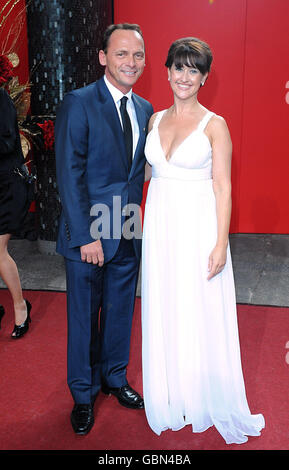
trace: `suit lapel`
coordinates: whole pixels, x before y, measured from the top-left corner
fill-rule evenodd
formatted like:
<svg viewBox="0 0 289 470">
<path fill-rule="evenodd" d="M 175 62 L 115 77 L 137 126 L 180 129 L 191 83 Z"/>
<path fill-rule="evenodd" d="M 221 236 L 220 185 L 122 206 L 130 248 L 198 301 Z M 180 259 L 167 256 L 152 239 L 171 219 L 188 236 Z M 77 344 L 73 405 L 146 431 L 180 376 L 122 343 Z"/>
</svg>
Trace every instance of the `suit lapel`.
<svg viewBox="0 0 289 470">
<path fill-rule="evenodd" d="M 107 122 L 109 130 L 111 130 L 112 136 L 117 142 L 121 159 L 127 171 L 128 171 L 128 165 L 125 146 L 121 124 L 119 118 L 114 101 L 102 78 L 98 81 L 99 87 L 99 91 L 100 101 L 102 105 L 102 115 L 103 119 Z"/>
<path fill-rule="evenodd" d="M 112 136 L 117 142 L 121 159 L 127 171 L 128 171 L 128 164 L 123 133 L 121 125 L 114 101 L 105 83 L 103 78 L 98 81 L 99 100 L 102 105 L 102 116 L 106 121 L 110 130 L 111 130 Z M 130 174 L 132 174 L 139 158 L 143 156 L 143 151 L 147 130 L 146 114 L 144 112 L 137 96 L 133 92 L 132 98 L 135 108 L 135 110 L 139 127 L 139 137 L 132 164 Z"/>
</svg>

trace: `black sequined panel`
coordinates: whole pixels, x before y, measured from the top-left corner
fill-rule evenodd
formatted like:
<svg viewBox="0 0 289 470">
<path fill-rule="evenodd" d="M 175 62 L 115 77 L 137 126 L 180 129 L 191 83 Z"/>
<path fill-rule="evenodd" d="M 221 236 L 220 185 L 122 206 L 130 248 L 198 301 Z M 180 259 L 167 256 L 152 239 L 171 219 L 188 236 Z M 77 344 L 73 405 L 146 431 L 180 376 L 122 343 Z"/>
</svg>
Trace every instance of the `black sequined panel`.
<svg viewBox="0 0 289 470">
<path fill-rule="evenodd" d="M 107 0 L 28 0 L 27 5 L 27 21 L 31 90 L 31 115 L 39 117 L 39 123 L 49 119 L 54 122 L 57 109 L 65 94 L 73 89 L 82 87 L 100 78 L 103 74 L 103 70 L 98 61 L 98 51 L 101 47 L 103 34 L 107 26 L 113 22 L 113 1 Z M 55 155 L 53 150 L 47 151 L 34 148 L 33 152 L 37 175 L 37 184 L 36 207 L 38 226 L 38 235 L 41 240 L 53 241 L 57 240 L 58 222 L 61 207 L 56 180 Z"/>
<path fill-rule="evenodd" d="M 108 0 L 33 0 L 28 3 L 27 14 L 30 70 L 33 85 L 32 90 L 31 104 L 32 114 L 37 115 L 55 114 L 59 103 L 63 98 L 64 94 L 73 89 L 84 86 L 103 76 L 103 69 L 98 62 L 98 51 L 101 46 L 104 31 L 108 25 L 112 23 L 112 2 Z"/>
</svg>

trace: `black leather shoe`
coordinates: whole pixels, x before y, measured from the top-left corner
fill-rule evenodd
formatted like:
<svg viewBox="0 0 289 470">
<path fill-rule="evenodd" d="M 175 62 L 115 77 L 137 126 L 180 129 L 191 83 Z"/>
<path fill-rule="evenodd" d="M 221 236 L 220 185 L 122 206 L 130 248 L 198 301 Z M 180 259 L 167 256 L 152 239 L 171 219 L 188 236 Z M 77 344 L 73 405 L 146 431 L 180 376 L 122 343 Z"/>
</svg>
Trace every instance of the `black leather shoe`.
<svg viewBox="0 0 289 470">
<path fill-rule="evenodd" d="M 144 409 L 144 402 L 142 397 L 134 390 L 128 384 L 118 388 L 112 388 L 105 385 L 102 386 L 102 392 L 108 395 L 112 394 L 117 397 L 120 404 L 125 407 L 135 409 Z"/>
<path fill-rule="evenodd" d="M 90 431 L 94 424 L 93 406 L 86 404 L 75 404 L 71 414 L 71 422 L 74 432 L 79 435 L 86 435 Z"/>
</svg>

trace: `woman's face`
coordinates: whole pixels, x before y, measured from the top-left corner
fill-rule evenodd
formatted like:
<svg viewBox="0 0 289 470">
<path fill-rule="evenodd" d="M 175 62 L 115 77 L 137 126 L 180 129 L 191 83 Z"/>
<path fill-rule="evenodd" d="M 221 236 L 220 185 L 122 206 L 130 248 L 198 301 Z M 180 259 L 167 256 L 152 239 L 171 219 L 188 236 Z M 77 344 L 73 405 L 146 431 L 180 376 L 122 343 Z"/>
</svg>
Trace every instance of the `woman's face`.
<svg viewBox="0 0 289 470">
<path fill-rule="evenodd" d="M 202 83 L 204 83 L 208 75 L 207 73 L 204 75 L 197 69 L 193 67 L 189 67 L 185 65 L 178 67 L 174 64 L 168 71 L 168 76 L 171 86 L 173 92 L 175 96 L 182 100 L 191 98 L 194 96 L 196 96 Z"/>
</svg>

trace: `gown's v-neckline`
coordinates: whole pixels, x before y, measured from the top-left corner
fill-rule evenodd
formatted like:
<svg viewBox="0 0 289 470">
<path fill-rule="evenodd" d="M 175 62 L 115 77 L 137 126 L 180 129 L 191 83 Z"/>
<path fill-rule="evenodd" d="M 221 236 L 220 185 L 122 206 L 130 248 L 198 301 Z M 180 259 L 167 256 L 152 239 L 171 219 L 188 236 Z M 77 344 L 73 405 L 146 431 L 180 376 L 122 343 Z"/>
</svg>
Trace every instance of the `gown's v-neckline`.
<svg viewBox="0 0 289 470">
<path fill-rule="evenodd" d="M 166 161 L 169 163 L 175 154 L 188 138 L 193 134 L 199 130 L 200 125 L 210 111 L 206 112 L 206 113 L 202 119 L 201 119 L 196 128 L 189 133 L 177 147 L 174 151 L 170 156 L 171 157 L 167 158 L 162 146 L 161 141 L 159 130 L 159 126 L 162 119 L 167 110 L 166 108 L 163 113 L 157 125 L 157 133 L 160 146 L 162 153 Z"/>
</svg>

